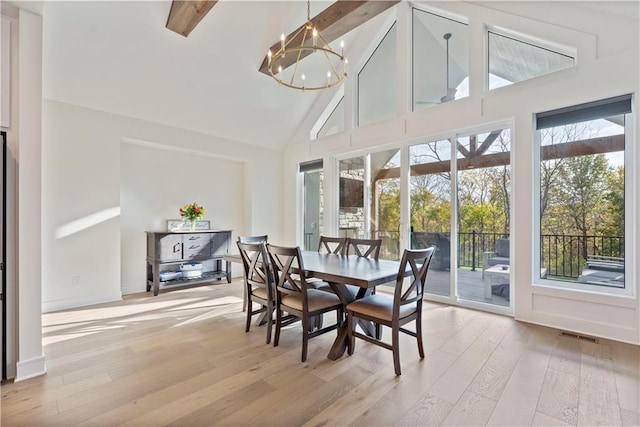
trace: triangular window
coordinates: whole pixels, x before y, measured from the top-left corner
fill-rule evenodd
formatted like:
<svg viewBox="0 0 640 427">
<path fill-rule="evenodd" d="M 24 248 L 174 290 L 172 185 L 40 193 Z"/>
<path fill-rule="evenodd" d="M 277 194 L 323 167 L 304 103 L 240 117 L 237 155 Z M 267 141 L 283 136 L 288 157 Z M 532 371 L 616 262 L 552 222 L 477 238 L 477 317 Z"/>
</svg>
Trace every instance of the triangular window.
<svg viewBox="0 0 640 427">
<path fill-rule="evenodd" d="M 344 97 L 342 97 L 320 129 L 317 133 L 316 138 L 320 138 L 331 135 L 341 132 L 345 130 L 344 121 Z"/>
<path fill-rule="evenodd" d="M 397 111 L 397 83 L 396 60 L 396 27 L 395 22 L 375 50 L 359 73 L 357 81 L 358 87 L 358 126 L 362 126 L 395 116 Z"/>
<path fill-rule="evenodd" d="M 560 52 L 489 31 L 488 43 L 489 89 L 491 90 L 571 67 L 575 66 L 575 57 L 569 54 Z"/>
</svg>

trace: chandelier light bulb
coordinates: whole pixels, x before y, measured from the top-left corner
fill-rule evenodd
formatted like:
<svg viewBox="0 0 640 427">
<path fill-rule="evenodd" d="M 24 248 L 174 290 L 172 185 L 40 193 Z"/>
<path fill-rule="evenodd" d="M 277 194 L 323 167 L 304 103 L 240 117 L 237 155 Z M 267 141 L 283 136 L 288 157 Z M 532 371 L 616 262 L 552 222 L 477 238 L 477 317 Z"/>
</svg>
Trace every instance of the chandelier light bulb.
<svg viewBox="0 0 640 427">
<path fill-rule="evenodd" d="M 340 43 L 341 51 L 341 56 L 344 57 L 344 42 L 342 39 Z"/>
<path fill-rule="evenodd" d="M 317 46 L 317 40 L 318 32 L 316 28 L 314 26 L 313 30 L 313 34 L 312 32 L 313 38 L 313 46 Z"/>
<path fill-rule="evenodd" d="M 331 84 L 330 83 L 331 77 L 331 73 L 329 70 L 327 73 L 327 85 Z"/>
<path fill-rule="evenodd" d="M 268 58 L 268 65 L 271 65 L 272 56 L 272 52 L 271 49 L 269 49 L 267 54 Z"/>
<path fill-rule="evenodd" d="M 281 49 L 283 53 L 282 56 L 284 59 L 285 53 L 285 35 L 286 34 L 282 33 L 280 38 L 281 42 Z"/>
<path fill-rule="evenodd" d="M 278 73 L 281 73 L 282 71 L 282 67 L 280 64 L 278 67 Z"/>
</svg>

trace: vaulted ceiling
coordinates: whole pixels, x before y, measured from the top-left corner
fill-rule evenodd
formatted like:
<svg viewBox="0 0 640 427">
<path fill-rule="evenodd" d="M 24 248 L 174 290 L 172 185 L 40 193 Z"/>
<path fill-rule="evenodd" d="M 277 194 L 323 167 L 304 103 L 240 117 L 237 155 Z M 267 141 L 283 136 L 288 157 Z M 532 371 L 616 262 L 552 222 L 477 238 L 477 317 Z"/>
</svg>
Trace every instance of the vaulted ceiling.
<svg viewBox="0 0 640 427">
<path fill-rule="evenodd" d="M 255 1 L 219 0 L 186 37 L 164 28 L 172 5 L 172 0 L 128 1 L 77 1 L 14 2 L 27 7 L 38 6 L 43 16 L 43 75 L 44 98 L 203 133 L 222 138 L 281 149 L 297 135 L 311 127 L 304 121 L 315 101 L 327 102 L 338 87 L 326 91 L 302 92 L 281 87 L 269 76 L 259 71 L 267 50 L 276 42 L 281 33 L 289 34 L 306 21 L 306 3 L 301 1 Z M 362 63 L 371 43 L 394 12 L 391 8 L 344 35 L 350 64 Z M 637 20 L 637 3 L 631 2 L 567 2 L 568 5 L 624 16 L 631 14 Z M 472 3 L 518 15 L 532 10 L 524 2 L 489 2 Z M 319 15 L 334 2 L 330 1 L 311 1 L 311 17 Z M 577 22 L 561 21 L 573 25 Z"/>
<path fill-rule="evenodd" d="M 270 77 L 258 71 L 268 48 L 277 41 L 281 33 L 289 33 L 306 21 L 306 4 L 298 1 L 220 1 L 203 17 L 187 38 L 165 28 L 172 1 L 110 1 L 106 2 L 84 1 L 62 2 L 53 1 L 44 3 L 44 98 L 205 133 L 227 139 L 280 148 L 289 142 L 320 93 L 302 92 L 281 87 Z M 363 51 L 384 17 L 380 15 L 344 36 L 350 60 Z M 333 3 L 312 1 L 311 16 L 317 15 Z"/>
</svg>

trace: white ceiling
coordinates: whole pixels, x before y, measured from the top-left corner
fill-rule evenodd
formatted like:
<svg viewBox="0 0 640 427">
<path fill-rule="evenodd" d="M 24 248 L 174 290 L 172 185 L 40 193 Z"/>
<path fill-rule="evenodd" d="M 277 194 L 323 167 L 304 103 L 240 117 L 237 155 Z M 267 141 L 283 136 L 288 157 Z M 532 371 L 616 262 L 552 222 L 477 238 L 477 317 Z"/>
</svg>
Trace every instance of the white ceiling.
<svg viewBox="0 0 640 427">
<path fill-rule="evenodd" d="M 278 86 L 273 79 L 258 71 L 267 49 L 278 40 L 281 33 L 289 33 L 306 20 L 306 3 L 297 1 L 236 1 L 224 0 L 217 3 L 187 38 L 165 29 L 171 1 L 95 1 L 45 1 L 43 13 L 44 51 L 43 66 L 45 98 L 200 132 L 228 139 L 281 149 L 288 143 L 320 92 L 302 92 Z M 351 58 L 349 47 L 359 32 L 366 31 L 371 21 L 344 37 L 347 55 Z M 311 2 L 311 15 L 315 16 L 332 2 Z"/>
</svg>

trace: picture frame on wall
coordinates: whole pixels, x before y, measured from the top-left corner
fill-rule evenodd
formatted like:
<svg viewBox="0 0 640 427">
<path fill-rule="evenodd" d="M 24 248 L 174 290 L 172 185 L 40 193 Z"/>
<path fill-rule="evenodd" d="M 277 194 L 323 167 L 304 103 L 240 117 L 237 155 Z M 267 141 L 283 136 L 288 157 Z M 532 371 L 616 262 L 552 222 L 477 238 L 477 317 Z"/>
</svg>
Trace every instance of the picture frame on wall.
<svg viewBox="0 0 640 427">
<path fill-rule="evenodd" d="M 186 220 L 178 219 L 176 220 L 167 220 L 167 231 L 176 232 L 191 231 L 190 222 Z M 196 220 L 195 223 L 195 231 L 199 231 L 210 230 L 210 220 Z"/>
</svg>

